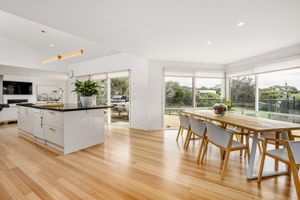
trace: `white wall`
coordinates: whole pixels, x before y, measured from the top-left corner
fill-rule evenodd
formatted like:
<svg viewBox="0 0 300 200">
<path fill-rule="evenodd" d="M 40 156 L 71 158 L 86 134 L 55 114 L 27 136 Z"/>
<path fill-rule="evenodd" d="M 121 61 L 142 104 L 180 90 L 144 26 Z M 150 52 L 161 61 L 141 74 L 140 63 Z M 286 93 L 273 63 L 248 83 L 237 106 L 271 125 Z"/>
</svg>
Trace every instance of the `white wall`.
<svg viewBox="0 0 300 200">
<path fill-rule="evenodd" d="M 54 71 L 65 72 L 67 68 L 67 66 L 61 63 L 49 63 L 45 65 L 41 64 L 41 61 L 46 58 L 42 54 L 42 52 L 38 52 L 26 46 L 9 39 L 6 38 L 2 36 L 0 36 L 0 64 L 2 65 L 13 66 L 30 68 L 34 69 L 38 69 Z"/>
<path fill-rule="evenodd" d="M 131 81 L 130 85 L 131 117 L 131 128 L 143 129 L 147 130 L 148 128 L 147 114 L 148 102 L 147 95 L 148 97 L 148 70 L 147 61 L 130 55 L 121 53 L 122 54 L 118 54 L 96 59 L 83 62 L 77 64 L 71 65 L 69 69 L 74 71 L 75 76 L 89 75 L 93 74 L 126 70 L 130 69 Z M 70 84 L 72 80 L 69 83 L 69 96 L 70 101 L 76 101 L 76 97 L 70 92 L 74 89 L 74 86 Z"/>
</svg>

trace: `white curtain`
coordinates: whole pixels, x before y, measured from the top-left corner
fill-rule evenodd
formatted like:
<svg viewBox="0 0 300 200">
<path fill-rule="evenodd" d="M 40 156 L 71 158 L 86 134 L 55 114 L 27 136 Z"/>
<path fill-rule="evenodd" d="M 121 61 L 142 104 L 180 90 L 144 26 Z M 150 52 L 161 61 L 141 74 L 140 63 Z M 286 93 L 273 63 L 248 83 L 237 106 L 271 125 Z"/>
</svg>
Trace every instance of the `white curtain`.
<svg viewBox="0 0 300 200">
<path fill-rule="evenodd" d="M 224 78 L 224 70 L 219 70 L 201 69 L 201 70 L 193 68 L 164 68 L 164 76 L 184 77 L 193 77 L 212 78 Z"/>
<path fill-rule="evenodd" d="M 263 73 L 268 72 L 284 70 L 296 68 L 300 68 L 300 54 L 296 56 L 290 57 L 271 61 L 267 62 L 254 64 L 245 66 L 236 67 L 227 69 L 226 72 L 228 78 L 233 77 L 247 75 Z"/>
</svg>

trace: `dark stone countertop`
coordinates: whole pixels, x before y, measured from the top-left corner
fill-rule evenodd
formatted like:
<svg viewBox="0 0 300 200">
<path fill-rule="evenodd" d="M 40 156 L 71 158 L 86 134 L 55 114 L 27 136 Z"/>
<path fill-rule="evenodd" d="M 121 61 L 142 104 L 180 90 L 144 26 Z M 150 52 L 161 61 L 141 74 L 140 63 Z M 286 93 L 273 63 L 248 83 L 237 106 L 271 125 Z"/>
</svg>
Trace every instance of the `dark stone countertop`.
<svg viewBox="0 0 300 200">
<path fill-rule="evenodd" d="M 60 106 L 56 107 L 44 106 L 42 106 L 47 104 L 40 105 L 39 104 L 27 103 L 21 103 L 19 104 L 15 104 L 18 106 L 28 107 L 32 108 L 48 110 L 58 111 L 62 112 L 75 111 L 86 110 L 99 109 L 103 109 L 112 108 L 113 106 L 100 105 L 88 107 L 84 107 L 80 105 L 82 104 L 77 104 L 65 103 Z"/>
</svg>

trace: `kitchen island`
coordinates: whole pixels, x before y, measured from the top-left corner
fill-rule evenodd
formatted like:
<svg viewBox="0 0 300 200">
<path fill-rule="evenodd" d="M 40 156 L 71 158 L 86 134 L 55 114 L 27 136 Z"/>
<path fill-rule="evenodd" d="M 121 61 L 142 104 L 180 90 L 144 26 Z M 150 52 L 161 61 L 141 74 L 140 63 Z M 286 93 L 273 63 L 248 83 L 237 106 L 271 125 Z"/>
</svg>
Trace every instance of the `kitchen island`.
<svg viewBox="0 0 300 200">
<path fill-rule="evenodd" d="M 20 134 L 32 138 L 36 143 L 56 149 L 65 154 L 73 152 L 92 146 L 103 143 L 105 141 L 104 122 L 104 109 L 110 108 L 110 106 L 102 106 L 82 107 L 81 105 L 73 104 L 17 104 L 18 108 L 18 129 Z"/>
</svg>

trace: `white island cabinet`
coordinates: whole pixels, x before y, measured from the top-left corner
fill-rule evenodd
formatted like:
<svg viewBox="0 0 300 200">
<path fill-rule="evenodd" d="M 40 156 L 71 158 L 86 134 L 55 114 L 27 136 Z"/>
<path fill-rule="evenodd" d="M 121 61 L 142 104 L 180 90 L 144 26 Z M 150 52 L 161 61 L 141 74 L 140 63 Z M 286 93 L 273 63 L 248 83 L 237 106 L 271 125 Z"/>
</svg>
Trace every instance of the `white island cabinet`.
<svg viewBox="0 0 300 200">
<path fill-rule="evenodd" d="M 19 105 L 18 118 L 18 128 L 20 133 L 32 137 L 38 142 L 61 151 L 65 154 L 80 150 L 92 146 L 103 143 L 105 140 L 104 125 L 104 109 L 109 107 L 100 107 L 84 108 L 73 106 L 75 105 L 53 108 L 43 107 L 36 105 L 29 105 Z"/>
</svg>

